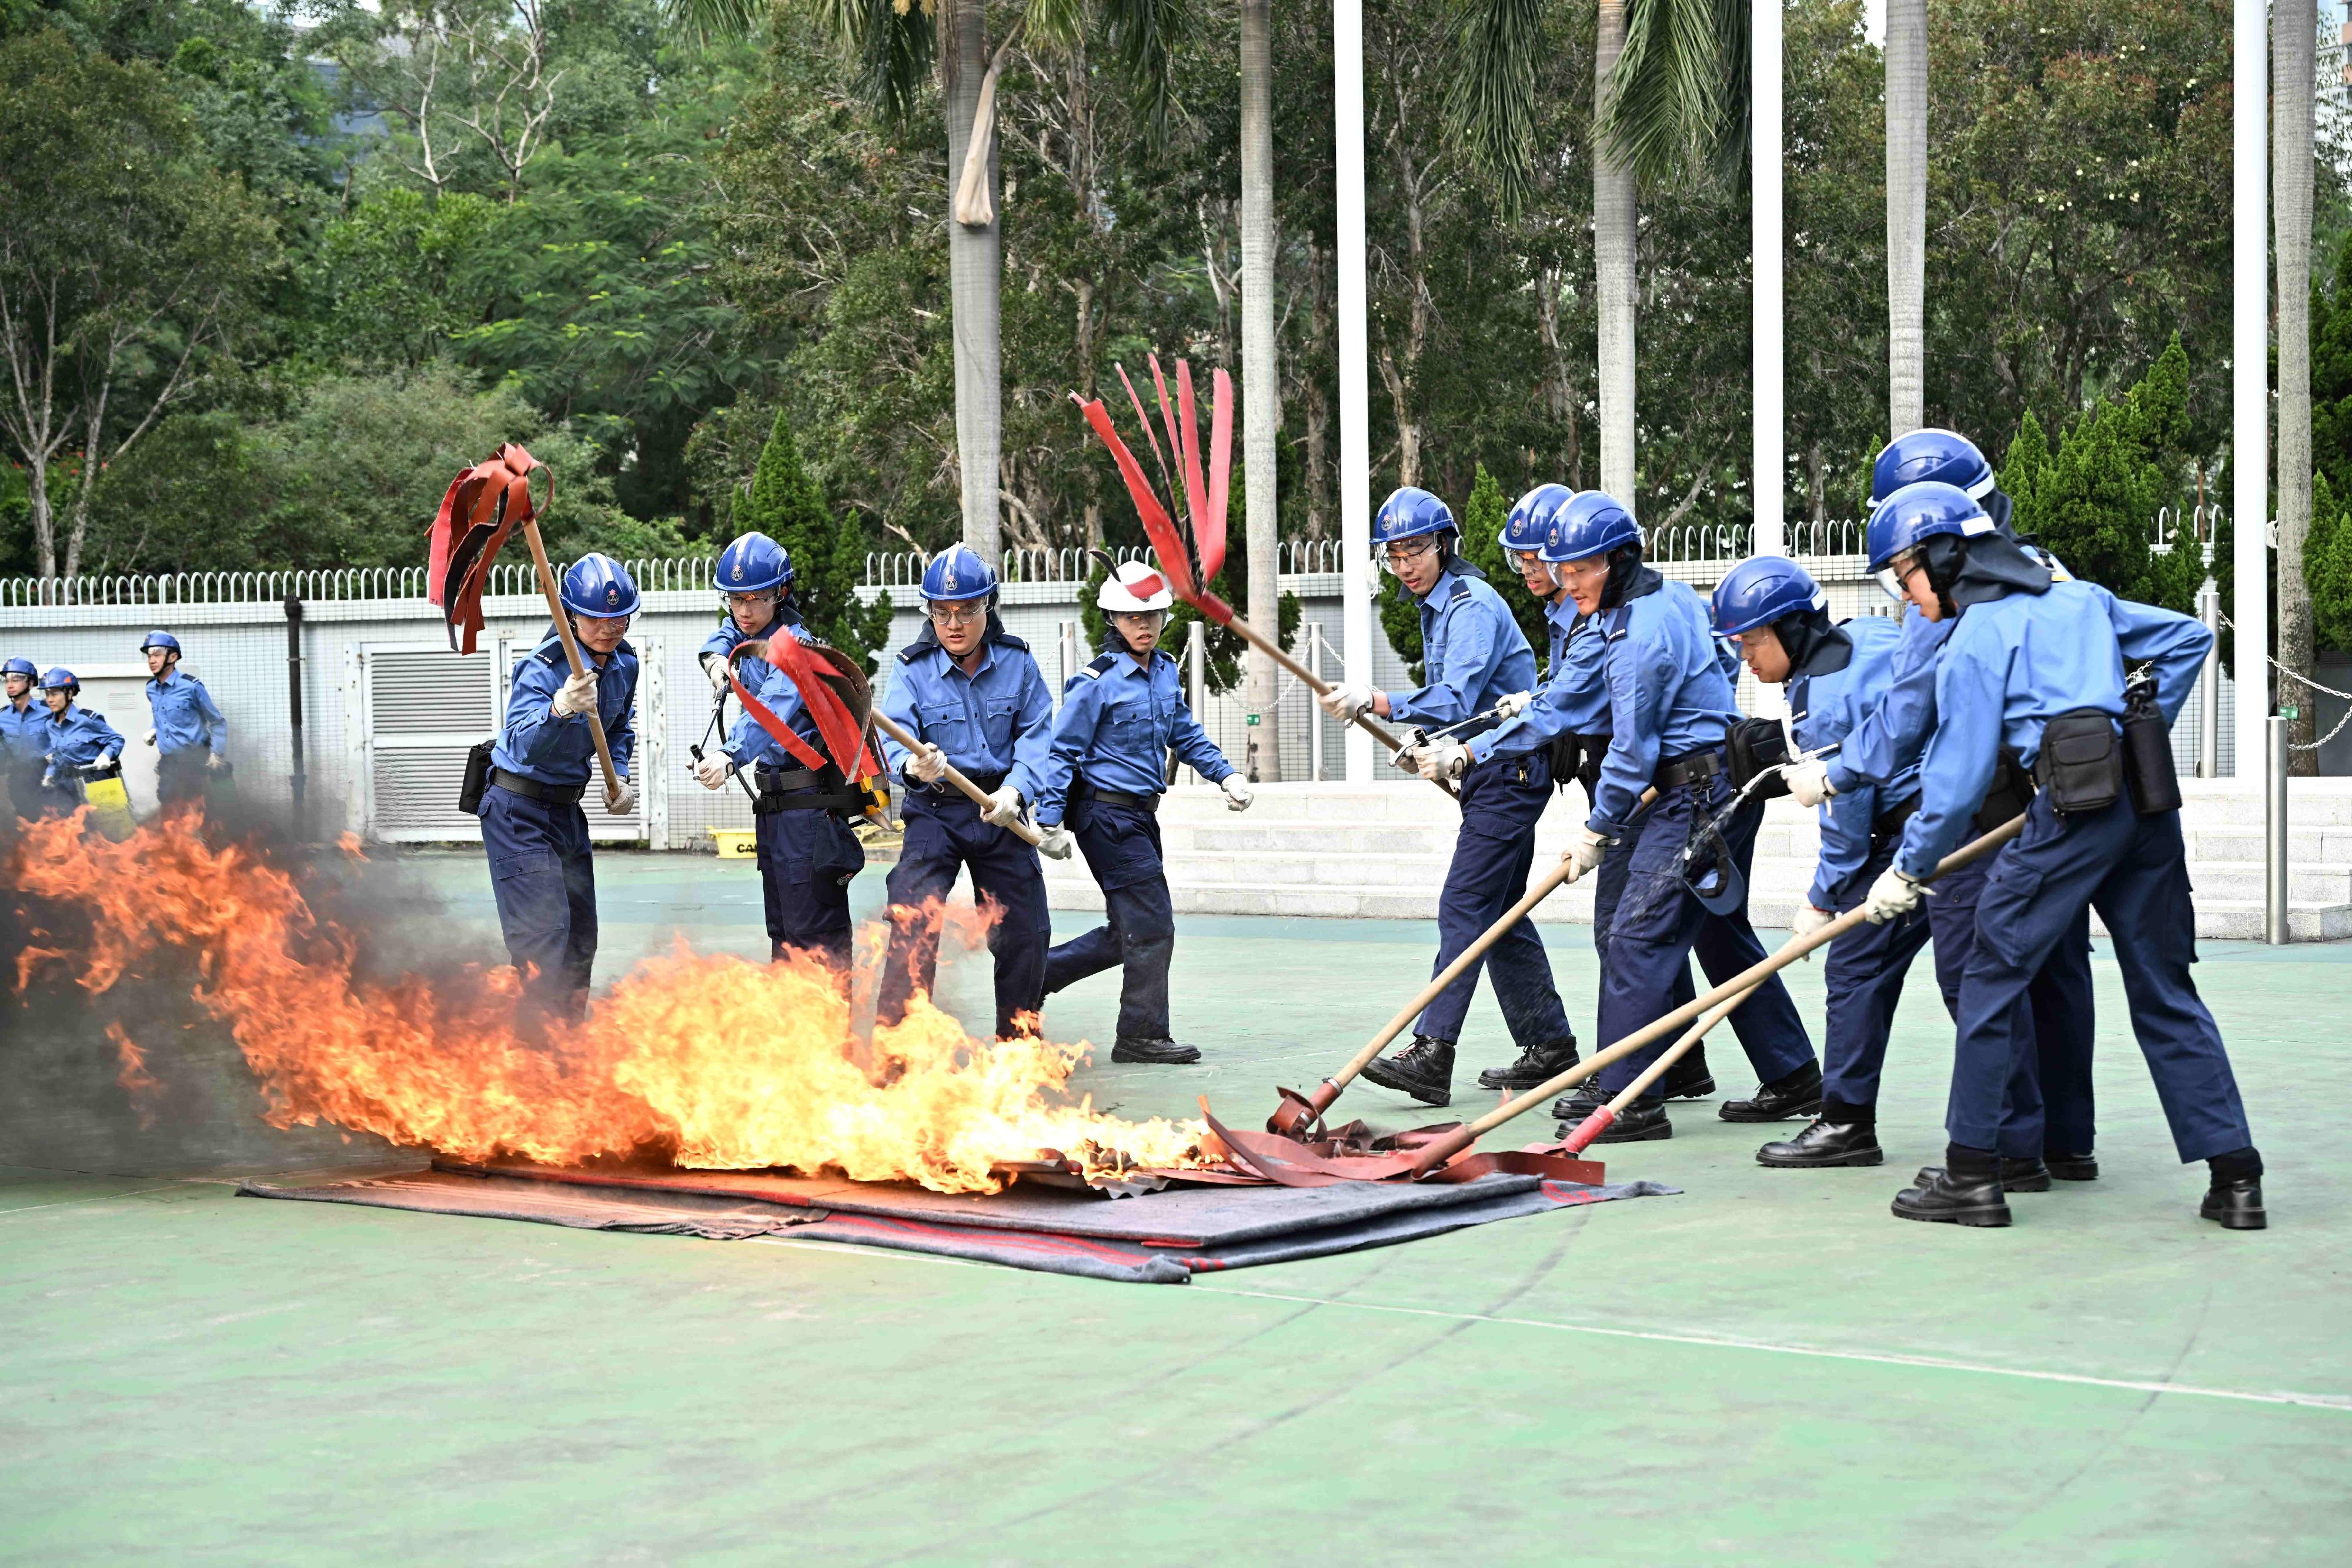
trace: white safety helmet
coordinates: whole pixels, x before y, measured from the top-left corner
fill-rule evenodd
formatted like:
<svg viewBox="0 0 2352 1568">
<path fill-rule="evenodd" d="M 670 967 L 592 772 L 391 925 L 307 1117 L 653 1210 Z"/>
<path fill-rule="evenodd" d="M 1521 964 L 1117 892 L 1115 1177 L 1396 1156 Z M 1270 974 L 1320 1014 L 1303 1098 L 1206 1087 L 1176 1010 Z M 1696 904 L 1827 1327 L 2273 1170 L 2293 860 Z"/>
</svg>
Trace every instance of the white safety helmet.
<svg viewBox="0 0 2352 1568">
<path fill-rule="evenodd" d="M 1167 580 L 1157 568 L 1135 561 L 1117 567 L 1104 582 L 1097 595 L 1097 604 L 1103 611 L 1134 613 L 1168 610 L 1173 602 L 1173 593 Z"/>
</svg>

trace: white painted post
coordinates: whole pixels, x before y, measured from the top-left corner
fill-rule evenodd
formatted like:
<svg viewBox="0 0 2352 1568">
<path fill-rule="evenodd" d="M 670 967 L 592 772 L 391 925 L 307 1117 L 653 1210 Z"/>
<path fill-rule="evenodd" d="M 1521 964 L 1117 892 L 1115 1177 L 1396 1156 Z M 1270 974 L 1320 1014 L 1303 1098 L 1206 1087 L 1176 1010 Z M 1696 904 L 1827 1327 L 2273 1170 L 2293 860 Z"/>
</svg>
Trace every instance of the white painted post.
<svg viewBox="0 0 2352 1568">
<path fill-rule="evenodd" d="M 1360 0 L 1333 0 L 1339 411 L 1340 433 L 1339 486 L 1343 590 L 1342 665 L 1344 683 L 1369 685 L 1372 677 L 1370 538 L 1363 62 L 1363 41 Z M 1370 782 L 1373 763 L 1370 736 L 1352 724 L 1345 732 L 1345 779 L 1351 783 Z"/>
<path fill-rule="evenodd" d="M 1322 782 L 1324 775 L 1324 712 L 1310 692 L 1308 705 L 1311 762 L 1310 778 L 1315 783 Z M 1307 661 L 1309 670 L 1318 680 L 1324 678 L 1324 640 L 1320 622 L 1308 622 L 1308 644 Z"/>
<path fill-rule="evenodd" d="M 1751 277 L 1752 484 L 1754 505 L 1751 554 L 1787 554 L 1783 508 L 1784 461 L 1784 313 L 1782 41 L 1782 0 L 1751 0 Z M 1783 685 L 1759 684 L 1756 707 L 1759 716 L 1779 717 L 1787 711 Z"/>
<path fill-rule="evenodd" d="M 2268 313 L 2269 277 L 2268 165 L 2268 9 L 2265 0 L 2233 0 L 2232 481 L 2236 673 L 2236 778 L 2248 782 L 2261 778 L 2259 760 L 2267 754 L 2266 722 L 2272 709 L 2269 675 Z"/>
</svg>

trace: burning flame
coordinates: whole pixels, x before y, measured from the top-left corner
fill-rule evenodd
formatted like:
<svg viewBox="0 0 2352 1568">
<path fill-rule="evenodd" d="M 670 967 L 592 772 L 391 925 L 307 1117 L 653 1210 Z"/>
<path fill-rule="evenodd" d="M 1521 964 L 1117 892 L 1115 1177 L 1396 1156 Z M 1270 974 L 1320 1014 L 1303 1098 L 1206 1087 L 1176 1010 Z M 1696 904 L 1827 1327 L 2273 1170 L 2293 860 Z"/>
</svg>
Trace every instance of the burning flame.
<svg viewBox="0 0 2352 1568">
<path fill-rule="evenodd" d="M 1093 1171 L 1203 1164 L 1201 1124 L 1123 1120 L 1054 1101 L 1084 1052 L 1037 1040 L 979 1040 L 919 996 L 899 1025 L 874 1030 L 871 1054 L 894 1074 L 879 1084 L 851 1057 L 851 1008 L 835 976 L 813 958 L 766 964 L 677 947 L 631 970 L 575 1025 L 553 1024 L 543 1045 L 518 1027 L 519 979 L 510 968 L 469 971 L 457 984 L 411 975 L 380 983 L 356 974 L 357 946 L 348 934 L 314 916 L 295 878 L 247 847 L 208 844 L 193 815 L 147 824 L 120 844 L 81 832 L 79 816 L 28 825 L 10 868 L 16 891 L 81 910 L 93 928 L 82 951 L 28 947 L 19 958 L 18 990 L 44 967 L 63 964 L 86 991 L 100 995 L 146 960 L 175 949 L 194 954 L 197 1005 L 228 1028 L 264 1090 L 266 1120 L 280 1128 L 322 1122 L 473 1160 L 511 1156 L 565 1166 L 601 1156 L 657 1155 L 688 1168 L 837 1170 L 856 1180 L 911 1180 L 940 1192 L 994 1192 L 1006 1179 L 995 1167 L 1056 1151 Z M 145 1055 L 115 1026 L 125 1087 L 150 1093 Z"/>
</svg>

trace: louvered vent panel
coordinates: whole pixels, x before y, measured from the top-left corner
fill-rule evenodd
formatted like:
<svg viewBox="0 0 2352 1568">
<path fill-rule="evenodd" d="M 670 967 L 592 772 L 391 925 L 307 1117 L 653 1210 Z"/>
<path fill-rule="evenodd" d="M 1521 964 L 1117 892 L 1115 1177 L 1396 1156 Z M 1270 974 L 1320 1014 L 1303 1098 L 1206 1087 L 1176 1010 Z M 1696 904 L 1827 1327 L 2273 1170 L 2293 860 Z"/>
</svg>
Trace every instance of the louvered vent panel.
<svg viewBox="0 0 2352 1568">
<path fill-rule="evenodd" d="M 479 820 L 457 810 L 467 753 L 464 747 L 423 747 L 415 749 L 378 750 L 373 757 L 372 781 L 376 832 L 385 838 L 436 837 L 457 839 L 478 838 Z"/>
<path fill-rule="evenodd" d="M 490 653 L 462 656 L 436 652 L 376 652 L 369 656 L 371 682 L 370 699 L 374 734 L 385 736 L 437 733 L 468 733 L 486 737 L 494 726 Z"/>
</svg>

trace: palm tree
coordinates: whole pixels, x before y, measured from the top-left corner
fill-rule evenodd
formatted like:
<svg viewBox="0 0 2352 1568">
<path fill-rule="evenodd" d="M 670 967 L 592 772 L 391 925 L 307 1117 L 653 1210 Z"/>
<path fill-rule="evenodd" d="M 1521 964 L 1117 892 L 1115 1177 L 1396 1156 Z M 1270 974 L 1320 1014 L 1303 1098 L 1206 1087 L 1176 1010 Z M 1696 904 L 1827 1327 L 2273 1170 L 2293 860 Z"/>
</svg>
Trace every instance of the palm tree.
<svg viewBox="0 0 2352 1568">
<path fill-rule="evenodd" d="M 1638 188 L 1698 173 L 1719 179 L 1737 167 L 1748 142 L 1749 15 L 1748 0 L 1597 0 L 1594 194 L 1601 488 L 1632 503 L 1635 488 Z M 1541 47 L 1541 0 L 1474 0 L 1465 8 L 1450 116 L 1468 154 L 1494 183 L 1507 212 L 1523 201 L 1532 172 L 1537 50 Z"/>
<path fill-rule="evenodd" d="M 1248 617 L 1255 626 L 1279 627 L 1276 454 L 1279 373 L 1274 319 L 1275 239 L 1272 134 L 1272 53 L 1270 0 L 1240 0 L 1241 126 L 1242 364 Z M 1270 655 L 1253 647 L 1248 654 L 1244 704 L 1256 779 L 1270 781 L 1281 779 L 1276 668 Z"/>
<path fill-rule="evenodd" d="M 1153 132 L 1162 130 L 1171 102 L 1170 50 L 1184 9 L 1165 0 L 1029 0 L 1025 7 L 1000 5 L 1013 19 L 992 53 L 988 46 L 986 0 L 804 0 L 821 26 L 848 57 L 858 88 L 886 116 L 901 120 L 911 111 L 926 73 L 938 68 L 949 148 L 950 275 L 963 540 L 990 561 L 999 557 L 1002 432 L 1000 321 L 1001 250 L 997 150 L 993 129 L 997 82 L 1013 47 L 1026 33 L 1049 45 L 1101 37 L 1142 99 Z M 770 0 L 664 0 L 671 20 L 703 37 L 751 37 L 768 21 Z"/>
<path fill-rule="evenodd" d="M 1910 433 L 1924 424 L 1924 270 L 1927 112 L 1927 0 L 1887 0 L 1884 54 L 1889 331 L 1890 438 Z"/>
<path fill-rule="evenodd" d="M 2277 353 L 2277 657 L 2284 669 L 2310 677 L 2314 657 L 2314 623 L 2303 559 L 2311 519 L 2313 486 L 2309 324 L 2310 258 L 2314 209 L 2314 95 L 2317 23 L 2315 0 L 2273 0 L 2273 162 Z M 2288 722 L 2290 743 L 2309 747 L 2315 737 L 2315 705 L 2307 692 L 2284 690 L 2280 704 L 2296 711 Z M 2316 751 L 2290 752 L 2292 771 L 2316 774 Z"/>
</svg>

